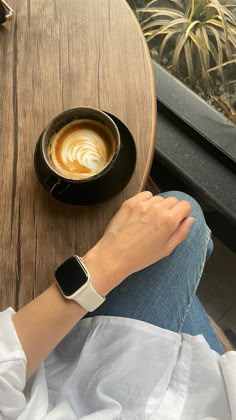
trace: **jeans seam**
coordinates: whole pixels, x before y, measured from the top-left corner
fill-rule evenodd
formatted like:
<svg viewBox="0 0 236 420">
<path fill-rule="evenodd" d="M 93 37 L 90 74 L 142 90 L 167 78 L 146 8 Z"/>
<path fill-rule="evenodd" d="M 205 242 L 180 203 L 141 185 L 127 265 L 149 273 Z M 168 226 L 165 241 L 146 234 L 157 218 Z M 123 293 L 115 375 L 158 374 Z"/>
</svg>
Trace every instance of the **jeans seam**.
<svg viewBox="0 0 236 420">
<path fill-rule="evenodd" d="M 203 259 L 201 266 L 199 271 L 198 280 L 195 285 L 194 289 L 190 297 L 190 300 L 185 312 L 185 313 L 182 319 L 178 333 L 181 333 L 181 331 L 183 327 L 184 322 L 190 310 L 193 299 L 195 295 L 200 282 L 205 265 L 207 252 L 207 247 L 209 242 L 211 238 L 211 231 L 207 226 L 207 232 L 205 242 L 205 259 Z"/>
</svg>

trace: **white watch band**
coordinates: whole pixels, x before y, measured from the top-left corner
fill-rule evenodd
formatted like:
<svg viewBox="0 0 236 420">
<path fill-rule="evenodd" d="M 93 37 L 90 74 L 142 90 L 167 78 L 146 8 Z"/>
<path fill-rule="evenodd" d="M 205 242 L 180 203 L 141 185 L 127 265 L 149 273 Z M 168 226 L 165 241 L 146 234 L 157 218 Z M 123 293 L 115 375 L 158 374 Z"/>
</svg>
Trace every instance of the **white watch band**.
<svg viewBox="0 0 236 420">
<path fill-rule="evenodd" d="M 78 303 L 81 306 L 88 311 L 91 312 L 98 308 L 105 300 L 105 298 L 99 295 L 93 287 L 92 284 L 91 279 L 89 279 L 85 286 L 81 289 L 78 292 L 72 299 Z"/>
</svg>

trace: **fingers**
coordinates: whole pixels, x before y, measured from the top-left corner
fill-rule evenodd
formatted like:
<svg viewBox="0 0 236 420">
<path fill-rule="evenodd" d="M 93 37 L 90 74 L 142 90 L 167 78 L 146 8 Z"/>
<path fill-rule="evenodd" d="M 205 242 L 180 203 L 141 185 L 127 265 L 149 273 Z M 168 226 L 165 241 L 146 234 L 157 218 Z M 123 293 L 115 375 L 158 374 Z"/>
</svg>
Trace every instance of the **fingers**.
<svg viewBox="0 0 236 420">
<path fill-rule="evenodd" d="M 144 191 L 137 194 L 131 198 L 125 201 L 122 205 L 123 209 L 129 210 L 125 212 L 127 219 L 129 216 L 130 211 L 134 211 L 138 208 L 146 211 L 153 208 L 153 215 L 155 215 L 157 210 L 161 216 L 165 216 L 165 221 L 162 222 L 169 227 L 171 221 L 172 231 L 174 233 L 182 221 L 188 217 L 191 210 L 191 204 L 187 200 L 183 200 L 179 201 L 176 197 L 171 197 L 163 198 L 161 195 L 155 196 L 149 191 Z M 124 217 L 122 212 L 122 219 L 124 222 Z M 159 222 L 161 219 L 159 216 Z"/>
<path fill-rule="evenodd" d="M 189 233 L 189 231 L 191 227 L 194 223 L 195 222 L 195 218 L 193 217 L 188 217 L 183 220 L 182 221 L 175 232 L 171 235 L 167 243 L 167 248 L 170 253 L 174 250 L 176 246 L 186 239 Z"/>
<path fill-rule="evenodd" d="M 148 201 L 148 206 L 152 206 L 161 203 L 162 208 L 170 209 L 174 208 L 180 201 L 175 197 L 169 197 L 165 198 L 159 195 L 155 196 L 149 191 L 144 191 L 142 192 L 137 194 L 123 203 L 125 203 L 129 206 L 134 206 L 141 202 L 146 201 Z M 182 208 L 182 210 L 186 209 L 186 204 L 186 202 L 188 207 L 189 205 L 191 211 L 191 205 L 186 200 L 182 200 L 185 204 L 184 206 L 182 206 L 176 210 L 176 214 L 180 214 Z M 184 214 L 181 220 L 188 215 L 184 213 Z"/>
<path fill-rule="evenodd" d="M 149 199 L 148 203 L 146 204 L 150 207 L 152 207 L 158 204 L 160 204 L 165 207 L 168 208 L 168 204 L 171 207 L 172 198 L 175 202 L 178 201 L 178 200 L 173 197 L 169 197 L 165 199 L 165 198 L 159 195 L 156 195 Z"/>
<path fill-rule="evenodd" d="M 163 208 L 170 209 L 171 209 L 179 203 L 179 200 L 177 198 L 173 197 L 169 197 L 165 199 L 164 200 L 162 204 L 161 204 Z"/>
<path fill-rule="evenodd" d="M 186 200 L 181 200 L 183 201 L 179 201 L 170 211 L 170 213 L 175 220 L 177 225 L 181 223 L 189 214 L 191 210 L 191 204 Z"/>
<path fill-rule="evenodd" d="M 136 205 L 140 202 L 144 201 L 149 200 L 153 197 L 153 194 L 149 191 L 144 191 L 135 195 L 129 199 L 124 202 L 123 204 L 125 204 L 127 206 L 131 206 L 131 207 Z"/>
</svg>

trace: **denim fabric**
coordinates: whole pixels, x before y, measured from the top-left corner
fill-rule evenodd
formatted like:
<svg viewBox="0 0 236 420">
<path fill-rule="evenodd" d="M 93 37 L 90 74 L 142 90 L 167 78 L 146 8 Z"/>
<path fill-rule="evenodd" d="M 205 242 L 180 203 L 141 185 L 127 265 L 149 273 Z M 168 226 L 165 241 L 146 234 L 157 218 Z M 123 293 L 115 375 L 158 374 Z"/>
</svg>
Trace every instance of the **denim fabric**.
<svg viewBox="0 0 236 420">
<path fill-rule="evenodd" d="M 164 197 L 173 196 L 181 200 L 186 199 L 192 204 L 191 216 L 195 217 L 196 221 L 191 228 L 187 239 L 174 249 L 171 255 L 138 272 L 131 275 L 110 293 L 102 306 L 92 313 L 87 314 L 86 317 L 101 315 L 107 315 L 125 317 L 141 320 L 178 333 L 186 333 L 192 335 L 203 334 L 211 348 L 221 354 L 223 353 L 222 347 L 210 323 L 207 314 L 195 294 L 200 281 L 206 260 L 210 255 L 213 249 L 210 230 L 206 224 L 203 213 L 198 203 L 191 197 L 184 193 L 172 191 L 159 194 Z"/>
</svg>

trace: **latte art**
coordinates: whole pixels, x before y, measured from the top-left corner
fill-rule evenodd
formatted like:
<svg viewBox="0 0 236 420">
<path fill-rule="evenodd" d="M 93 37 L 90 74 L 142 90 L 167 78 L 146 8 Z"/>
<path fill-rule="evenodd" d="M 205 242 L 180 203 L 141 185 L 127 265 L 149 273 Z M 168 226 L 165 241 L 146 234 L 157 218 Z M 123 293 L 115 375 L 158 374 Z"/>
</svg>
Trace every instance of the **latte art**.
<svg viewBox="0 0 236 420">
<path fill-rule="evenodd" d="M 100 136 L 96 133 L 85 128 L 77 132 L 73 132 L 65 139 L 61 153 L 61 157 L 64 164 L 67 168 L 71 165 L 71 170 L 73 170 L 73 163 L 76 170 L 77 164 L 84 167 L 89 171 L 96 172 L 102 169 L 106 163 L 107 159 L 107 155 L 105 146 L 103 141 Z"/>
<path fill-rule="evenodd" d="M 102 171 L 108 164 L 111 160 L 115 150 L 115 143 L 109 130 L 101 123 L 91 120 L 76 120 L 67 125 L 54 135 L 50 142 L 49 149 L 49 154 L 53 163 L 63 176 L 70 179 L 83 179 L 88 178 Z"/>
</svg>

